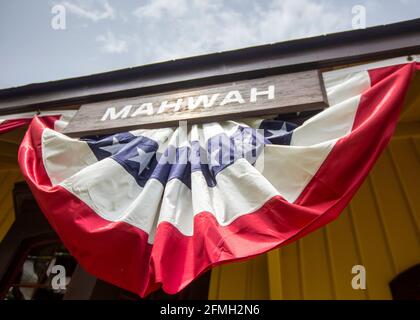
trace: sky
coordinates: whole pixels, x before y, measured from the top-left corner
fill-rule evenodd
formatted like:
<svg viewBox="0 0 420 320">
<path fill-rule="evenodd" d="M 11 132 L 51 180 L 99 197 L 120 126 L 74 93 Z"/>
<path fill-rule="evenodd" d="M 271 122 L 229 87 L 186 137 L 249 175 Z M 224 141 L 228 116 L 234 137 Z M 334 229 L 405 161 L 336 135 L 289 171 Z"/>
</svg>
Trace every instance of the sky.
<svg viewBox="0 0 420 320">
<path fill-rule="evenodd" d="M 258 0 L 73 0 L 0 0 L 0 88 L 5 88 L 74 77 L 180 58 L 312 36 L 332 33 L 352 29 L 352 21 L 357 13 L 351 11 L 355 5 L 362 5 L 366 13 L 366 26 L 381 25 L 420 17 L 420 7 L 415 0 Z"/>
</svg>

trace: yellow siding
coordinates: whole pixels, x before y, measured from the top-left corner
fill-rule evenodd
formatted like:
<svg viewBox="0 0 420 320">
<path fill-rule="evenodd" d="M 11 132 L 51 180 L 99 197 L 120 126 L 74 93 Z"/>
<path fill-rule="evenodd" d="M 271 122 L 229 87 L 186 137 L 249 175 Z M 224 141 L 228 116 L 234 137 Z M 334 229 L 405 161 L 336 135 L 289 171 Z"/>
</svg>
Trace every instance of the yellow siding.
<svg viewBox="0 0 420 320">
<path fill-rule="evenodd" d="M 17 154 L 19 145 L 25 131 L 25 127 L 20 129 L 14 130 L 8 133 L 0 135 L 0 243 L 15 220 L 12 193 L 13 188 L 15 183 L 24 180 L 20 172 L 17 161 Z"/>
<path fill-rule="evenodd" d="M 18 169 L 10 170 L 0 170 L 0 242 L 4 237 L 14 221 L 14 210 L 13 203 L 12 192 L 15 182 L 23 180 L 21 173 Z"/>
<path fill-rule="evenodd" d="M 294 243 L 248 261 L 218 267 L 212 272 L 209 299 L 392 299 L 388 284 L 395 275 L 420 262 L 420 96 L 417 91 L 420 86 L 419 76 L 416 76 L 416 84 L 409 93 L 405 108 L 393 139 L 350 204 L 336 221 Z M 351 286 L 351 268 L 358 263 L 366 267 L 367 290 L 353 290 Z"/>
</svg>

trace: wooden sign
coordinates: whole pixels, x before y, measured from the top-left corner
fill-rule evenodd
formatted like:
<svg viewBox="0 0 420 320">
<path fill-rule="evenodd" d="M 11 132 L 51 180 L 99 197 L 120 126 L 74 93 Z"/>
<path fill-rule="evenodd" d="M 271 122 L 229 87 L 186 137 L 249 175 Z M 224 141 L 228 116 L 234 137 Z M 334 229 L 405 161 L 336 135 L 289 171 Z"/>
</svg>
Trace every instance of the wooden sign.
<svg viewBox="0 0 420 320">
<path fill-rule="evenodd" d="M 186 121 L 190 124 L 218 121 L 248 117 L 321 109 L 327 107 L 327 101 L 319 71 L 313 70 L 303 72 L 287 74 L 220 84 L 181 91 L 175 91 L 158 94 L 86 104 L 82 105 L 74 117 L 64 131 L 65 134 L 76 136 L 95 134 L 101 134 L 131 130 L 141 128 L 157 128 L 177 126 L 179 121 Z"/>
</svg>

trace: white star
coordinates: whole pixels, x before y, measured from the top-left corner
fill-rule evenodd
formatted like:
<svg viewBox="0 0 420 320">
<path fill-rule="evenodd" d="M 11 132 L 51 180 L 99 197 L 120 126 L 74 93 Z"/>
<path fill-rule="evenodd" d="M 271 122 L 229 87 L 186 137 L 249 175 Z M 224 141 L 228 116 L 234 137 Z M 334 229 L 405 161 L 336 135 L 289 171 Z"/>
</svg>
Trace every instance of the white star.
<svg viewBox="0 0 420 320">
<path fill-rule="evenodd" d="M 142 149 L 138 147 L 136 147 L 137 151 L 137 155 L 127 160 L 135 162 L 139 164 L 139 169 L 138 174 L 140 177 L 140 175 L 145 168 L 148 168 L 148 164 L 153 156 L 154 152 L 147 152 L 147 153 Z"/>
<path fill-rule="evenodd" d="M 286 122 L 283 122 L 283 124 L 281 128 L 277 130 L 267 130 L 271 135 L 267 138 L 271 139 L 275 138 L 280 137 L 288 133 L 286 125 Z"/>
<path fill-rule="evenodd" d="M 101 147 L 99 148 L 107 152 L 111 153 L 111 155 L 112 155 L 118 152 L 118 151 L 121 147 L 121 146 L 117 138 L 114 135 L 112 145 L 107 146 L 103 147 Z"/>
</svg>

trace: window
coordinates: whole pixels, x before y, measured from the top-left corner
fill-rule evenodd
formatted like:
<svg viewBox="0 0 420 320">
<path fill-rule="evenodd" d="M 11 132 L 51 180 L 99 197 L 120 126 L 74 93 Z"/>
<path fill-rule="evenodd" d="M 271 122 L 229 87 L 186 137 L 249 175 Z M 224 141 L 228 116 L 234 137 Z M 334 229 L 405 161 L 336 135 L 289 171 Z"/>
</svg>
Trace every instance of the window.
<svg viewBox="0 0 420 320">
<path fill-rule="evenodd" d="M 8 274 L 2 282 L 1 294 L 0 298 L 8 300 L 61 300 L 64 296 L 66 289 L 54 288 L 52 285 L 53 278 L 56 274 L 52 272 L 55 265 L 62 265 L 66 271 L 64 275 L 66 284 L 68 284 L 77 264 L 75 260 L 55 236 L 45 237 L 46 236 L 29 239 L 23 242 L 19 251 L 18 251 L 14 260 L 10 266 Z"/>
</svg>

